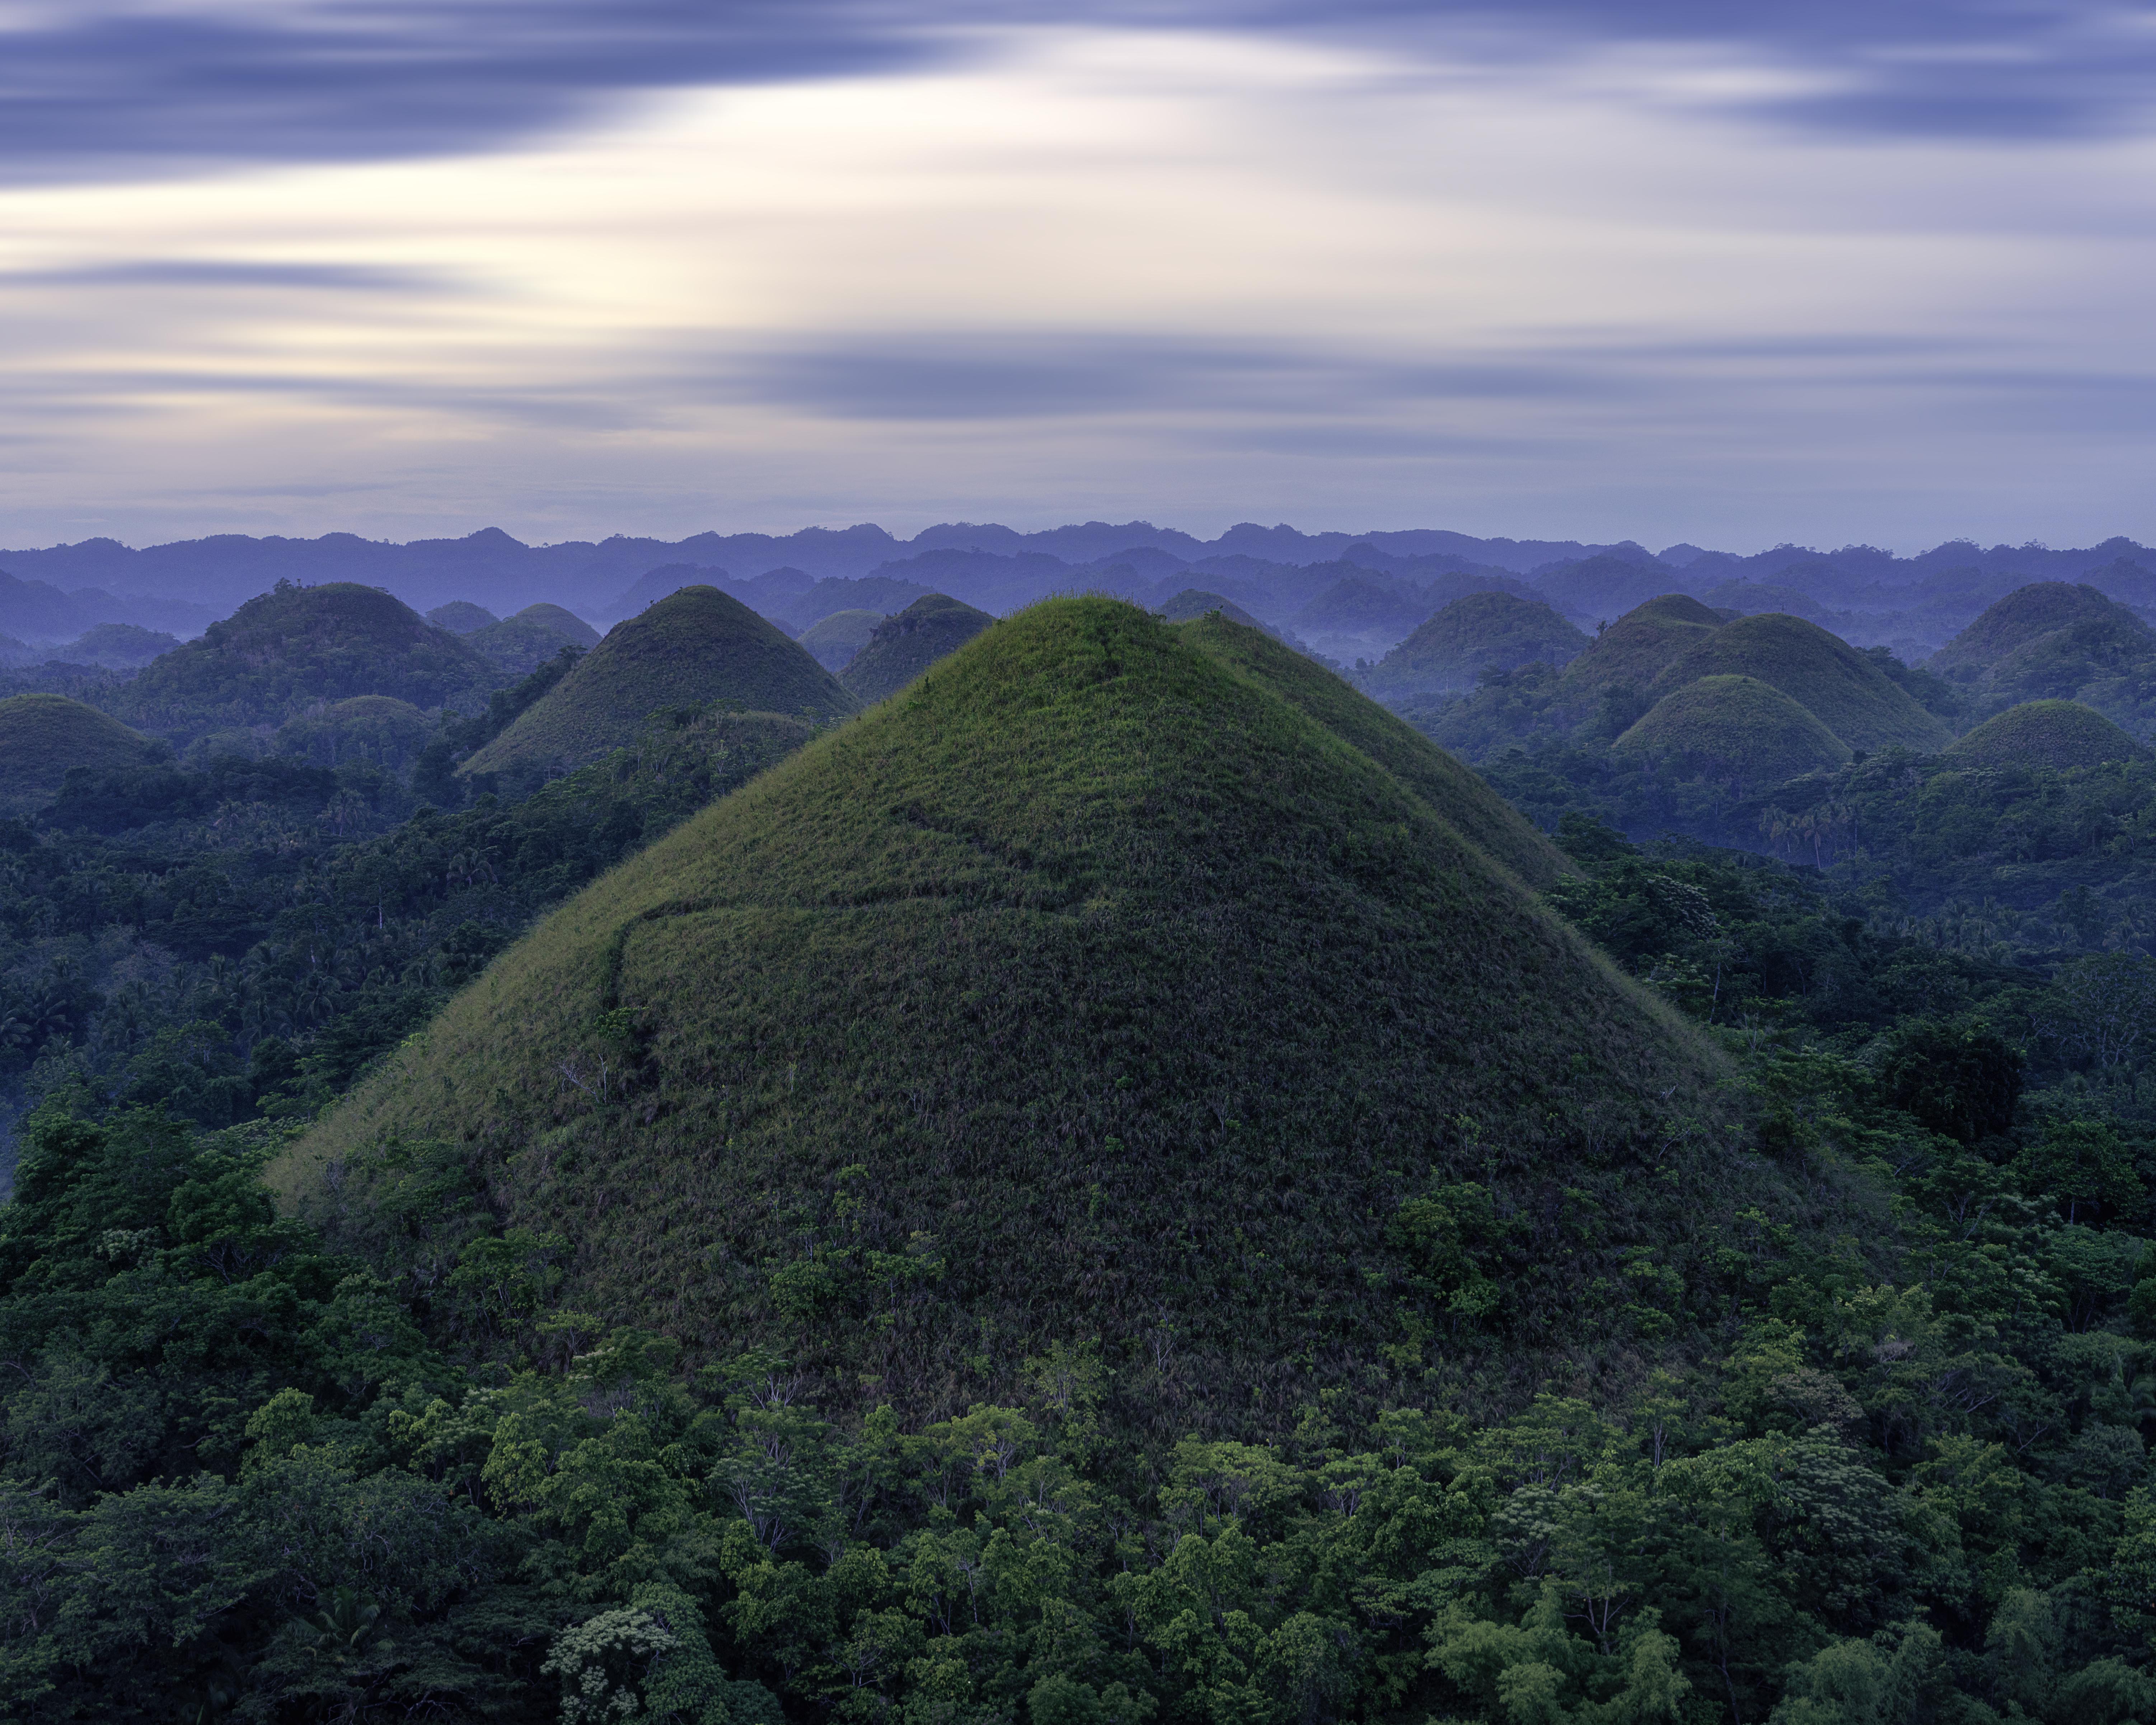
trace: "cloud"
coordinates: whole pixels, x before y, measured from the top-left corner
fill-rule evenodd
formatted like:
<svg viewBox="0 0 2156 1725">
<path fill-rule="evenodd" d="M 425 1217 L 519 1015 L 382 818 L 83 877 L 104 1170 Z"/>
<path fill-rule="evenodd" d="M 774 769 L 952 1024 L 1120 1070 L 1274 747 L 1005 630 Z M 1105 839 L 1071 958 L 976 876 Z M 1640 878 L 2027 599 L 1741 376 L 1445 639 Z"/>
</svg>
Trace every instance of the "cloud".
<svg viewBox="0 0 2156 1725">
<path fill-rule="evenodd" d="M 1644 103 L 1721 107 L 1826 132 L 2034 139 L 2129 130 L 2147 125 L 2156 36 L 2144 13 L 2093 0 L 2000 7 L 1962 0 L 1754 0 L 1736 8 L 1722 0 L 1507 0 L 1503 6 L 1409 0 L 283 0 L 271 6 L 77 0 L 0 23 L 0 175 L 18 182 L 164 177 L 229 163 L 388 160 L 487 151 L 583 121 L 639 93 L 871 72 L 963 56 L 981 30 L 1014 25 L 1212 29 L 1379 48 L 1412 77 L 1416 65 L 1591 64 Z"/>
<path fill-rule="evenodd" d="M 89 286 L 289 290 L 293 289 L 368 294 L 437 294 L 454 290 L 456 283 L 444 272 L 361 264 L 252 261 L 238 259 L 146 259 L 76 267 L 0 272 L 0 287 Z"/>
</svg>

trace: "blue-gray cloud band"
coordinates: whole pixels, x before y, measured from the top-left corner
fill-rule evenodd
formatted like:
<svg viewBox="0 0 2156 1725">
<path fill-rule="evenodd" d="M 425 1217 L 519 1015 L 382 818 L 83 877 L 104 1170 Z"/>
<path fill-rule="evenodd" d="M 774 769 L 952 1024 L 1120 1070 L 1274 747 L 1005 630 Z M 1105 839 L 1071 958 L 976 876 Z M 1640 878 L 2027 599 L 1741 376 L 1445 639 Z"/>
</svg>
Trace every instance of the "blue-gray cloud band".
<svg viewBox="0 0 2156 1725">
<path fill-rule="evenodd" d="M 18 179 L 130 177 L 222 162 L 384 159 L 486 149 L 578 120 L 611 98 L 669 87 L 749 82 L 888 68 L 960 51 L 943 27 L 1008 21 L 1227 27 L 1306 38 L 1346 38 L 1407 51 L 1475 41 L 1483 51 L 1522 60 L 1615 43 L 1721 45 L 1775 59 L 1823 81 L 1812 95 L 1753 96 L 1751 108 L 1785 121 L 1830 131 L 2046 137 L 2139 126 L 2148 120 L 2156 39 L 2144 13 L 2090 0 L 1754 0 L 1738 7 L 1722 0 L 1509 0 L 1502 6 L 1410 0 L 1046 0 L 1022 7 L 1002 0 L 323 0 L 273 14 L 223 13 L 208 3 L 148 17 L 82 0 L 49 19 L 0 32 L 0 176 Z"/>
</svg>

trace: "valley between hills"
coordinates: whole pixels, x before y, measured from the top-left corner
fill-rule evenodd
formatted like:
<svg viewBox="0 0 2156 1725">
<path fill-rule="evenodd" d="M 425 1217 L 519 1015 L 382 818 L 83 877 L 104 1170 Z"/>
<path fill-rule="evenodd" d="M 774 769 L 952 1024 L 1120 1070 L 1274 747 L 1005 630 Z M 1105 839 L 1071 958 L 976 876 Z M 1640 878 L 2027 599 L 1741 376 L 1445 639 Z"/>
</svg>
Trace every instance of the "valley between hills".
<svg viewBox="0 0 2156 1725">
<path fill-rule="evenodd" d="M 1100 522 L 1032 536 L 983 526 L 531 548 L 501 535 L 392 547 L 349 538 L 0 553 L 0 1108 L 12 1182 L 0 1236 L 0 1714 L 38 1720 L 1299 1725 L 1337 1719 L 1565 1725 L 2156 1721 L 2156 556 L 2137 546 L 1762 553 L 1239 527 L 1218 541 Z"/>
</svg>

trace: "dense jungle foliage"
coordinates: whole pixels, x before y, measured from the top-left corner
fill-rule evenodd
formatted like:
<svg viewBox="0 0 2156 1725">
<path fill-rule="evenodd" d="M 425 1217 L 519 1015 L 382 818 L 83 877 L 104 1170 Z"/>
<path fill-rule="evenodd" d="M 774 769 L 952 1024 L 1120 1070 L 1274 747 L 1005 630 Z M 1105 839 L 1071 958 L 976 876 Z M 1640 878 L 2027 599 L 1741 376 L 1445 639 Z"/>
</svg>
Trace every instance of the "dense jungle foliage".
<svg viewBox="0 0 2156 1725">
<path fill-rule="evenodd" d="M 2156 1721 L 2156 1517 L 2146 1450 L 2156 1409 L 2156 967 L 2143 853 L 2156 812 L 2150 768 L 1971 773 L 1885 751 L 1753 809 L 1552 740 L 1484 767 L 1579 865 L 1547 896 L 1612 957 L 1727 1045 L 1747 1096 L 1748 1153 L 1805 1191 L 1801 1214 L 1752 1214 L 1684 1259 L 1640 1247 L 1595 1295 L 1627 1342 L 1621 1369 L 1551 1379 L 1506 1407 L 1408 1391 L 1369 1413 L 1320 1392 L 1277 1442 L 1137 1442 L 1130 1398 L 1173 1383 L 1175 1336 L 1072 1337 L 1022 1364 L 1018 1394 L 920 1428 L 819 1411 L 797 1366 L 817 1324 L 881 1322 L 944 1263 L 852 1249 L 853 1180 L 802 1196 L 844 1285 L 804 1286 L 798 1260 L 760 1266 L 799 1338 L 685 1371 L 672 1341 L 566 1308 L 563 1240 L 500 1224 L 459 1147 L 407 1141 L 369 1170 L 390 1244 L 362 1260 L 277 1214 L 258 1172 L 319 1111 L 542 911 L 808 737 L 710 709 L 658 715 L 634 747 L 522 798 L 458 784 L 452 766 L 516 716 L 508 691 L 396 775 L 372 764 L 219 756 L 73 776 L 47 809 L 0 827 L 0 1077 L 20 1115 L 13 1197 L 0 1214 L 0 1714 L 29 1720 L 879 1722 L 1286 1725 L 1353 1718 L 1528 1724 Z M 1401 1358 L 1502 1357 L 1523 1347 L 1522 1280 L 1542 1259 L 1593 1247 L 1600 1219 L 1565 1192 L 1535 1209 L 1457 1179 L 1409 1192 L 1371 1224 L 1419 1267 L 1397 1291 Z"/>
</svg>

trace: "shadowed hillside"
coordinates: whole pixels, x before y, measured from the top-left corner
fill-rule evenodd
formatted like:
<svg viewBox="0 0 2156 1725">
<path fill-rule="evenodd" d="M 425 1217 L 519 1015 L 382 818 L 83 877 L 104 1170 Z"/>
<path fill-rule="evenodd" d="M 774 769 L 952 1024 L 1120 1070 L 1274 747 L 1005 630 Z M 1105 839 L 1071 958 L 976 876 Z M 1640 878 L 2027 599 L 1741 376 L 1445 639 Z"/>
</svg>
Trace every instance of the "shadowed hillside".
<svg viewBox="0 0 2156 1725">
<path fill-rule="evenodd" d="M 471 775 L 515 769 L 557 771 L 583 764 L 629 742 L 647 716 L 663 707 L 726 701 L 744 711 L 828 718 L 851 713 L 856 703 L 798 644 L 740 602 L 711 587 L 693 586 L 679 589 L 615 628 L 564 678 L 499 736 L 462 763 L 458 771 Z"/>
<path fill-rule="evenodd" d="M 102 770 L 142 766 L 166 757 L 165 748 L 105 714 L 75 701 L 53 694 L 29 693 L 0 700 L 0 814 L 23 814 L 49 799 L 74 767 Z"/>
<path fill-rule="evenodd" d="M 426 621 L 459 636 L 468 636 L 499 621 L 495 614 L 471 601 L 454 600 L 429 609 L 425 614 Z"/>
<path fill-rule="evenodd" d="M 285 1158 L 277 1178 L 300 1207 L 365 1240 L 370 1189 L 423 1140 L 460 1146 L 513 1224 L 563 1232 L 574 1245 L 567 1298 L 581 1311 L 663 1327 L 701 1355 L 761 1340 L 785 1349 L 839 1401 L 871 1394 L 912 1412 L 960 1408 L 1047 1343 L 1093 1335 L 1155 1385 L 1141 1417 L 1171 1431 L 1281 1429 L 1313 1384 L 1361 1371 L 1378 1347 L 1425 1345 L 1394 1313 L 1416 1250 L 1371 1223 L 1427 1180 L 1474 1177 L 1522 1193 L 1569 1185 L 1599 1218 L 1596 1245 L 1520 1269 L 1507 1310 L 1545 1340 L 1618 1246 L 1719 1204 L 1734 1188 L 1669 1161 L 1709 1155 L 1697 1112 L 1716 1059 L 1372 757 L 1178 629 L 1111 600 L 1050 602 L 986 634 L 927 680 L 693 819 L 543 923 Z M 1279 650 L 1255 633 L 1208 619 L 1248 652 Z M 1660 1162 L 1676 1183 L 1638 1178 Z"/>
<path fill-rule="evenodd" d="M 912 602 L 905 610 L 879 623 L 864 648 L 846 666 L 840 681 L 865 706 L 886 698 L 908 685 L 934 664 L 973 639 L 995 620 L 986 613 L 942 594 L 932 594 Z"/>
<path fill-rule="evenodd" d="M 2110 721 L 2087 706 L 2070 701 L 2048 700 L 2019 705 L 1994 716 L 1957 741 L 1943 752 L 1945 760 L 1961 766 L 2062 769 L 2097 767 L 2109 762 L 2147 760 L 2150 752 Z"/>
<path fill-rule="evenodd" d="M 572 613 L 557 605 L 539 603 L 478 629 L 465 637 L 469 644 L 506 676 L 521 677 L 552 659 L 565 644 L 587 649 L 598 644 L 600 634 Z"/>
<path fill-rule="evenodd" d="M 1762 791 L 1810 771 L 1840 766 L 1851 758 L 1851 750 L 1804 706 L 1763 681 L 1748 675 L 1719 675 L 1702 678 L 1667 695 L 1612 744 L 1616 750 L 1672 757 L 1686 772 L 1733 783 L 1742 790 Z"/>
<path fill-rule="evenodd" d="M 1928 670 L 1959 682 L 1983 677 L 2008 655 L 2055 632 L 2085 623 L 2110 624 L 2147 632 L 2131 611 L 2093 588 L 2084 584 L 2047 581 L 2019 588 L 1993 603 L 1924 663 Z"/>
<path fill-rule="evenodd" d="M 1467 594 L 1451 602 L 1421 624 L 1369 671 L 1367 681 L 1372 692 L 1383 697 L 1414 696 L 1472 687 L 1486 668 L 1509 670 L 1533 661 L 1563 665 L 1589 645 L 1588 637 L 1545 603 L 1501 591 Z"/>
<path fill-rule="evenodd" d="M 403 771 L 438 732 L 436 722 L 411 704 L 385 696 L 365 696 L 336 702 L 287 722 L 273 737 L 273 747 L 278 753 L 300 755 L 326 768 L 357 762 L 393 773 Z"/>
<path fill-rule="evenodd" d="M 1851 748 L 1869 750 L 1897 745 L 1933 752 L 1950 741 L 1951 732 L 1868 657 L 1815 624 L 1777 613 L 1738 619 L 1705 635 L 1663 670 L 1655 686 L 1670 691 L 1704 677 L 1730 675 L 1755 678 L 1778 689 L 1804 707 Z"/>
<path fill-rule="evenodd" d="M 277 725 L 321 702 L 371 694 L 388 696 L 424 709 L 479 707 L 502 676 L 463 639 L 424 621 L 402 602 L 377 588 L 338 582 L 316 588 L 284 588 L 250 600 L 231 616 L 212 624 L 202 637 L 158 658 L 110 697 L 111 711 L 145 729 L 185 740 L 217 731 Z"/>
<path fill-rule="evenodd" d="M 1722 619 L 1705 604 L 1683 593 L 1669 593 L 1645 602 L 1604 628 L 1565 668 L 1560 686 L 1570 696 L 1588 696 L 1623 685 L 1645 691 L 1683 655 L 1722 624 Z"/>
<path fill-rule="evenodd" d="M 836 612 L 824 617 L 802 632 L 798 638 L 799 644 L 828 671 L 837 675 L 864 649 L 886 614 L 881 610 L 864 608 Z"/>
</svg>

